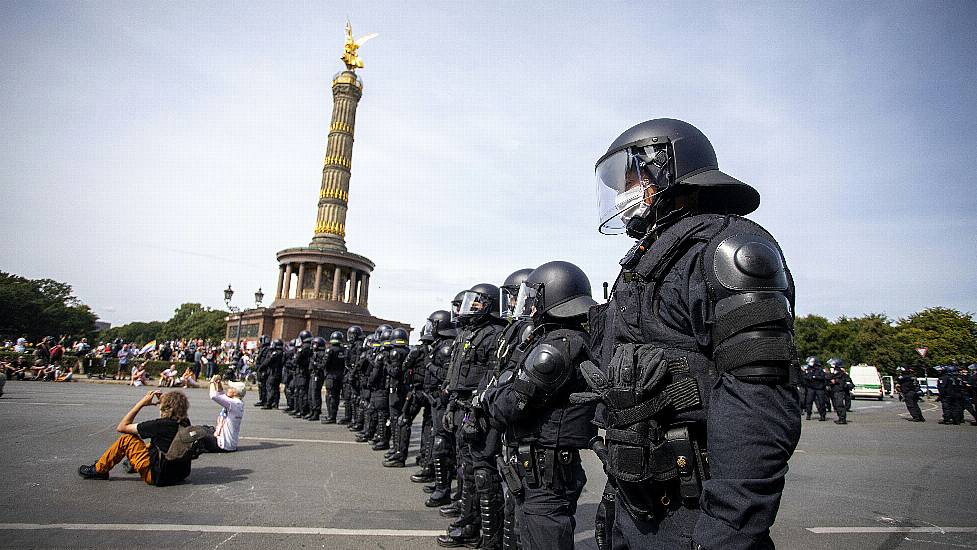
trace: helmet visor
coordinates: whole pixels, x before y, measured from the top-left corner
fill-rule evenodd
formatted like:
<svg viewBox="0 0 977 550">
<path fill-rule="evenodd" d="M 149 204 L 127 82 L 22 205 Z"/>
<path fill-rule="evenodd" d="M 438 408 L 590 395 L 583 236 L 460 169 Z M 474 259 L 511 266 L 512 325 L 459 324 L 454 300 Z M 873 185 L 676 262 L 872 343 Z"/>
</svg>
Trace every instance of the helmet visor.
<svg viewBox="0 0 977 550">
<path fill-rule="evenodd" d="M 642 204 L 650 204 L 654 191 L 651 180 L 645 170 L 640 169 L 640 160 L 627 149 L 617 152 L 603 159 L 596 167 L 599 231 L 604 234 L 619 234 L 625 232 L 627 222 Z"/>
<path fill-rule="evenodd" d="M 422 329 L 420 333 L 420 338 L 429 338 L 433 339 L 434 329 L 434 322 L 428 319 L 426 323 Z"/>
<path fill-rule="evenodd" d="M 504 286 L 500 288 L 499 304 L 500 310 L 500 314 L 503 319 L 510 320 L 515 317 L 514 311 L 517 303 L 520 286 Z"/>
<path fill-rule="evenodd" d="M 522 283 L 519 288 L 515 305 L 513 309 L 513 317 L 518 319 L 527 320 L 531 319 L 536 312 L 540 309 L 539 302 L 542 296 L 542 285 L 530 285 L 526 283 Z"/>
<path fill-rule="evenodd" d="M 462 317 L 478 315 L 486 313 L 490 304 L 488 299 L 481 293 L 470 291 L 464 293 L 458 312 L 458 315 Z"/>
</svg>

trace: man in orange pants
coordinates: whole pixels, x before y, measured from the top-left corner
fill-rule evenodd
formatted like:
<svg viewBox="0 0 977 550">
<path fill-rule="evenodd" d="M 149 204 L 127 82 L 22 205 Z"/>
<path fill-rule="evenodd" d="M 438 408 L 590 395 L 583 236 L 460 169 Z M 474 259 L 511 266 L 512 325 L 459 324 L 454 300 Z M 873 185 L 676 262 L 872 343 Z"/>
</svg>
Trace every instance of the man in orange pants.
<svg viewBox="0 0 977 550">
<path fill-rule="evenodd" d="M 86 479 L 108 479 L 110 469 L 127 458 L 131 466 L 147 484 L 159 486 L 174 484 L 186 478 L 190 472 L 190 460 L 168 461 L 165 456 L 180 426 L 189 426 L 188 412 L 189 402 L 183 392 L 175 391 L 164 394 L 159 391 L 151 391 L 136 403 L 117 425 L 116 430 L 122 434 L 102 455 L 95 464 L 81 466 L 77 472 Z M 134 419 L 142 408 L 157 405 L 160 409 L 160 418 L 135 424 Z M 145 444 L 144 439 L 150 439 L 150 445 Z"/>
</svg>

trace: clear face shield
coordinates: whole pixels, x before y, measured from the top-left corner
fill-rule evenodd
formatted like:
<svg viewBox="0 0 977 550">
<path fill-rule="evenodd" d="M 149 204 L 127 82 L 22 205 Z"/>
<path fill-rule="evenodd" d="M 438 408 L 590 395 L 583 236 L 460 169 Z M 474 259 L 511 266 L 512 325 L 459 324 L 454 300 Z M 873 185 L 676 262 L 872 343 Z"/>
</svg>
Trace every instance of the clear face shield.
<svg viewBox="0 0 977 550">
<path fill-rule="evenodd" d="M 434 322 L 429 319 L 421 330 L 419 338 L 422 340 L 434 340 L 434 334 L 435 326 Z"/>
<path fill-rule="evenodd" d="M 468 291 L 464 293 L 458 312 L 458 317 L 466 317 L 479 315 L 485 313 L 489 304 L 489 300 L 483 295 L 476 292 Z"/>
<path fill-rule="evenodd" d="M 515 317 L 514 313 L 518 298 L 520 286 L 504 286 L 500 288 L 499 304 L 501 317 L 506 320 L 511 320 Z"/>
<path fill-rule="evenodd" d="M 519 288 L 515 305 L 513 309 L 513 317 L 517 319 L 526 320 L 530 320 L 541 307 L 543 291 L 543 285 L 529 285 L 526 283 L 522 283 Z"/>
<path fill-rule="evenodd" d="M 667 186 L 668 181 L 659 181 L 668 171 L 663 169 L 670 163 L 666 147 L 660 146 L 657 151 L 650 146 L 646 147 L 631 146 L 616 152 L 599 161 L 595 169 L 597 184 L 597 191 L 599 218 L 599 231 L 604 234 L 620 234 L 626 231 L 628 221 L 637 214 L 646 215 L 654 201 L 654 196 Z M 641 150 L 651 154 L 650 158 L 640 153 Z"/>
</svg>

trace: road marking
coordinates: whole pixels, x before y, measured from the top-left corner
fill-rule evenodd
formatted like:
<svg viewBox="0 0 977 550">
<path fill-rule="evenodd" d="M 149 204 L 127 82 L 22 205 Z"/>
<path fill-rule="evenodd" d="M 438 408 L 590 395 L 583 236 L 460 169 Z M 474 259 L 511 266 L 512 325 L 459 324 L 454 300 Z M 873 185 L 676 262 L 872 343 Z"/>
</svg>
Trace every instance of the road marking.
<svg viewBox="0 0 977 550">
<path fill-rule="evenodd" d="M 5 403 L 25 405 L 38 405 L 47 406 L 51 405 L 70 406 L 86 406 L 86 404 L 80 403 L 46 402 L 26 402 L 6 400 L 0 400 L 0 403 Z"/>
<path fill-rule="evenodd" d="M 927 526 L 923 527 L 810 527 L 805 529 L 816 534 L 871 534 L 876 533 L 880 534 L 891 533 L 977 533 L 977 527 L 950 527 Z"/>
<path fill-rule="evenodd" d="M 293 535 L 358 536 L 399 537 L 434 537 L 444 534 L 444 530 L 357 529 L 301 527 L 261 526 L 242 525 L 238 526 L 162 524 L 86 524 L 61 523 L 47 524 L 15 523 L 0 523 L 0 530 L 50 530 L 54 529 L 86 531 L 148 531 L 171 532 L 176 531 L 222 533 L 282 534 Z"/>
<path fill-rule="evenodd" d="M 353 441 L 335 440 L 307 439 L 279 438 L 263 437 L 248 437 L 242 436 L 238 439 L 251 440 L 281 442 L 292 442 L 315 443 L 338 444 L 362 445 L 364 444 Z"/>
</svg>

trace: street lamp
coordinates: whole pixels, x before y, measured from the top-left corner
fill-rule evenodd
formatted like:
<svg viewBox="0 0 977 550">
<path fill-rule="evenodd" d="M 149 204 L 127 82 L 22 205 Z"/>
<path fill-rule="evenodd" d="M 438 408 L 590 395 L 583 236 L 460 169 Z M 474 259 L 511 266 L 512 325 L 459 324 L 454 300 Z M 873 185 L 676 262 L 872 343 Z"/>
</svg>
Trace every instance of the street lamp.
<svg viewBox="0 0 977 550">
<path fill-rule="evenodd" d="M 241 309 L 231 304 L 234 292 L 230 284 L 224 291 L 224 297 L 225 303 L 231 313 L 236 313 L 238 316 L 236 346 L 236 350 L 240 350 L 241 332 L 243 317 L 243 313 Z M 256 308 L 260 308 L 264 297 L 264 294 L 259 286 L 259 288 L 254 295 Z"/>
</svg>

